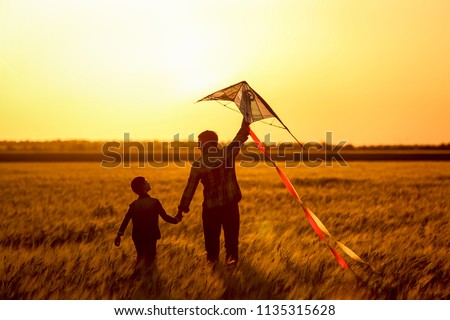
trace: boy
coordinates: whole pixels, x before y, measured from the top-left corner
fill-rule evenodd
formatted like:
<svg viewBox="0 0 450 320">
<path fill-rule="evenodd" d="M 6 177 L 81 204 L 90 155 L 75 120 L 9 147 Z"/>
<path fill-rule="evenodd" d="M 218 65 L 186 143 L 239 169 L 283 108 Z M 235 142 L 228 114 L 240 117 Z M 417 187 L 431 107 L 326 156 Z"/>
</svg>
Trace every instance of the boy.
<svg viewBox="0 0 450 320">
<path fill-rule="evenodd" d="M 115 241 L 115 246 L 120 246 L 121 239 L 131 218 L 133 223 L 132 238 L 136 249 L 137 255 L 136 268 L 139 264 L 144 259 L 145 266 L 149 266 L 154 262 L 156 255 L 156 243 L 161 237 L 158 221 L 160 215 L 167 223 L 177 224 L 179 220 L 167 214 L 158 199 L 150 197 L 148 193 L 151 189 L 149 182 L 143 177 L 140 176 L 133 179 L 131 183 L 131 189 L 140 197 L 131 203 L 128 210 L 118 231 Z"/>
</svg>

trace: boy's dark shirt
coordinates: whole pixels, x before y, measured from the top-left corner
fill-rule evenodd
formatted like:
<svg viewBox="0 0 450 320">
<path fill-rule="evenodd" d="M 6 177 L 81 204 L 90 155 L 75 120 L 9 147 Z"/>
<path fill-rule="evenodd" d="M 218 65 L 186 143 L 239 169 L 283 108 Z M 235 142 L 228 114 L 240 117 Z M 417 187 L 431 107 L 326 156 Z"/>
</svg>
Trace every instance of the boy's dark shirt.
<svg viewBox="0 0 450 320">
<path fill-rule="evenodd" d="M 177 220 L 166 213 L 159 200 L 151 197 L 147 194 L 145 195 L 140 195 L 139 198 L 131 203 L 122 223 L 118 231 L 118 235 L 123 235 L 128 224 L 131 218 L 133 223 L 132 238 L 136 241 L 140 241 L 160 239 L 161 235 L 158 222 L 159 222 L 159 216 L 168 223 L 176 224 Z"/>
</svg>

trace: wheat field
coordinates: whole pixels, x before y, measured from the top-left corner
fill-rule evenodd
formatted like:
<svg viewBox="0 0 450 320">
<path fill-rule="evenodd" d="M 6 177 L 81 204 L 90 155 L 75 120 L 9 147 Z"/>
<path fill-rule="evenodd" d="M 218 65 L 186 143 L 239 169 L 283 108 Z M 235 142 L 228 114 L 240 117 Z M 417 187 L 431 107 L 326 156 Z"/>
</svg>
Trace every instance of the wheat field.
<svg viewBox="0 0 450 320">
<path fill-rule="evenodd" d="M 237 173 L 243 195 L 241 203 L 240 261 L 236 268 L 230 269 L 224 265 L 222 251 L 220 264 L 213 271 L 206 263 L 201 222 L 201 185 L 197 191 L 189 212 L 179 225 L 171 225 L 160 220 L 162 238 L 158 243 L 158 256 L 155 268 L 138 275 L 134 274 L 135 249 L 132 242 L 130 224 L 119 248 L 113 245 L 114 237 L 128 206 L 136 197 L 128 186 L 133 176 L 142 175 L 149 180 L 153 188 L 150 194 L 159 199 L 169 214 L 174 215 L 189 173 L 189 165 L 147 166 L 143 168 L 103 168 L 97 163 L 1 163 L 0 226 L 0 299 L 449 299 L 450 249 L 450 162 L 351 162 L 347 168 L 339 166 L 310 168 L 301 165 L 283 168 L 306 204 L 322 221 L 333 235 L 352 249 L 370 264 L 376 272 L 342 254 L 350 266 L 350 270 L 342 270 L 328 249 L 311 229 L 301 209 L 285 188 L 274 169 L 264 163 L 254 167 L 238 167 Z"/>
</svg>

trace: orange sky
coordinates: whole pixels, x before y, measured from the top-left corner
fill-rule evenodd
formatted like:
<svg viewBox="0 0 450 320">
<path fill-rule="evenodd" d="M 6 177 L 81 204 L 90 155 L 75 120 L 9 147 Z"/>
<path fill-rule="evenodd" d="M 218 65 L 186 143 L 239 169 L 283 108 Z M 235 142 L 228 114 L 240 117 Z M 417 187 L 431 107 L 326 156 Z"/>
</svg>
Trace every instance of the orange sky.
<svg viewBox="0 0 450 320">
<path fill-rule="evenodd" d="M 450 1 L 383 0 L 371 1 L 327 1 L 293 0 L 254 1 L 234 0 L 222 1 L 192 0 L 188 1 L 58 0 L 1 0 L 0 8 L 0 140 L 92 139 L 120 140 L 127 131 L 132 139 L 172 139 L 177 132 L 183 140 L 191 133 L 197 134 L 206 129 L 216 130 L 222 140 L 231 139 L 240 124 L 240 116 L 214 102 L 193 103 L 209 93 L 245 79 L 266 100 L 301 141 L 324 141 L 326 131 L 332 131 L 335 141 L 344 140 L 354 144 L 434 144 L 450 142 L 450 69 Z M 256 123 L 255 130 L 261 137 L 270 131 L 273 141 L 291 140 L 283 130 Z"/>
</svg>

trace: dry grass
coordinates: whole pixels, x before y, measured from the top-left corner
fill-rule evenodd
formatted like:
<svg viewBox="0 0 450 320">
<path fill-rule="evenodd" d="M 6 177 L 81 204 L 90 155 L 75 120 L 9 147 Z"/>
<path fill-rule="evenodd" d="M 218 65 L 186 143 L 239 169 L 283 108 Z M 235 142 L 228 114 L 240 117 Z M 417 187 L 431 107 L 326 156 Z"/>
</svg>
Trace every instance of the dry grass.
<svg viewBox="0 0 450 320">
<path fill-rule="evenodd" d="M 2 260 L 0 264 L 0 299 L 450 299 L 449 272 L 450 164 L 445 162 L 370 163 L 354 162 L 349 167 L 289 168 L 284 169 L 309 208 L 315 212 L 333 234 L 368 261 L 380 274 L 374 273 L 347 258 L 353 271 L 342 270 L 329 251 L 312 231 L 300 208 L 283 186 L 274 169 L 261 165 L 256 168 L 238 168 L 238 177 L 244 197 L 241 203 L 240 263 L 236 269 L 230 271 L 222 263 L 214 270 L 210 270 L 205 263 L 201 222 L 201 190 L 197 191 L 191 210 L 180 225 L 168 225 L 161 220 L 162 239 L 158 244 L 157 267 L 150 272 L 135 278 L 132 267 L 135 254 L 129 227 L 120 248 L 113 247 L 113 239 L 129 203 L 135 198 L 128 186 L 134 175 L 145 175 L 154 186 L 150 194 L 160 199 L 169 214 L 174 214 L 189 171 L 172 165 L 165 168 L 103 169 L 96 163 L 0 163 L 1 206 L 0 247 Z"/>
</svg>

